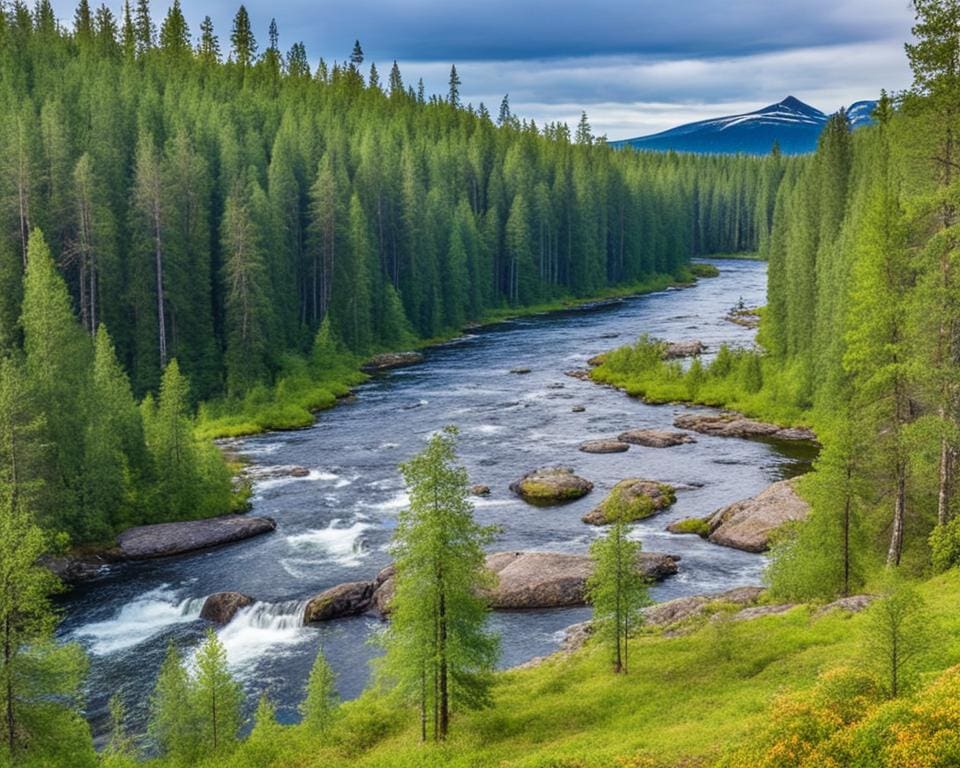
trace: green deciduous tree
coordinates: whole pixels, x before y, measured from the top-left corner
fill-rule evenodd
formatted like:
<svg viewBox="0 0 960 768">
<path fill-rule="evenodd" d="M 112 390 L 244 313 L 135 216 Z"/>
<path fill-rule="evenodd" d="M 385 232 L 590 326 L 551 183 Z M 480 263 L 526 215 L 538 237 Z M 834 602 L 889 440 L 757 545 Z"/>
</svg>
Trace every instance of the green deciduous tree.
<svg viewBox="0 0 960 768">
<path fill-rule="evenodd" d="M 195 662 L 196 670 L 192 693 L 193 705 L 196 713 L 198 729 L 197 734 L 201 752 L 207 756 L 221 757 L 231 753 L 236 746 L 241 722 L 242 689 L 228 669 L 225 649 L 214 631 L 210 628 L 204 642 L 197 652 Z"/>
<path fill-rule="evenodd" d="M 587 584 L 588 599 L 594 609 L 593 621 L 597 636 L 610 646 L 613 658 L 613 668 L 616 673 L 626 673 L 628 669 L 628 643 L 631 631 L 635 630 L 642 622 L 641 608 L 649 602 L 647 580 L 639 570 L 640 542 L 628 539 L 628 525 L 619 519 L 613 522 L 606 535 L 591 545 L 590 553 L 593 564 L 593 572 Z"/>
<path fill-rule="evenodd" d="M 317 654 L 308 679 L 305 698 L 300 708 L 304 723 L 313 731 L 322 733 L 328 730 L 336 718 L 339 702 L 334 673 L 327 662 L 321 650 Z"/>
<path fill-rule="evenodd" d="M 882 595 L 869 610 L 863 638 L 864 659 L 890 697 L 895 698 L 909 690 L 921 668 L 924 655 L 930 651 L 936 633 L 928 615 L 922 598 L 911 584 L 901 579 L 890 577 Z"/>
<path fill-rule="evenodd" d="M 48 550 L 51 542 L 35 522 L 36 501 L 42 494 L 42 478 L 37 474 L 42 426 L 28 412 L 31 395 L 25 372 L 14 362 L 5 358 L 0 361 L 0 723 L 0 758 L 13 764 L 94 766 L 96 762 L 88 726 L 80 714 L 82 682 L 86 671 L 86 658 L 78 646 L 57 644 L 53 639 L 56 617 L 48 597 L 60 586 L 54 576 L 38 561 Z"/>
<path fill-rule="evenodd" d="M 452 709 L 485 707 L 490 701 L 491 672 L 498 654 L 498 639 L 486 631 L 486 601 L 476 592 L 491 580 L 485 569 L 484 545 L 491 533 L 475 523 L 467 496 L 467 472 L 456 464 L 454 428 L 449 427 L 431 438 L 425 450 L 401 467 L 411 493 L 410 507 L 401 514 L 392 547 L 396 566 L 396 592 L 391 604 L 391 622 L 383 640 L 387 652 L 380 668 L 381 678 L 417 704 L 421 714 L 421 736 L 425 740 L 430 732 L 435 740 L 446 739 Z"/>
</svg>

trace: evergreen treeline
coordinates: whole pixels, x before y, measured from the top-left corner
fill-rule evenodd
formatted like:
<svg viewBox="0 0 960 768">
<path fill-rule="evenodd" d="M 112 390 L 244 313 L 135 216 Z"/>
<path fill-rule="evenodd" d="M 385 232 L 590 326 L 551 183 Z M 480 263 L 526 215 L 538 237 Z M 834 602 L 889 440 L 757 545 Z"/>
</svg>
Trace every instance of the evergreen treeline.
<svg viewBox="0 0 960 768">
<path fill-rule="evenodd" d="M 235 397 L 277 377 L 294 354 L 307 353 L 323 319 L 329 316 L 336 339 L 357 355 L 455 331 L 493 307 L 530 305 L 681 273 L 690 255 L 754 249 L 767 240 L 776 192 L 785 170 L 801 163 L 783 158 L 703 158 L 613 151 L 582 121 L 573 134 L 565 125 L 536 126 L 512 115 L 506 98 L 495 121 L 484 107 L 462 107 L 455 68 L 445 99 L 406 85 L 396 64 L 384 79 L 373 64 L 367 72 L 359 43 L 346 63 L 312 67 L 300 42 L 281 54 L 275 23 L 261 51 L 244 8 L 238 11 L 227 41 L 220 42 L 208 18 L 194 37 L 176 1 L 157 29 L 145 0 L 119 14 L 80 2 L 71 30 L 57 23 L 48 0 L 31 9 L 17 1 L 0 16 L 0 343 L 8 351 L 22 342 L 18 319 L 29 232 L 41 227 L 70 289 L 75 311 L 89 333 L 106 324 L 138 398 L 158 388 L 166 363 L 175 358 L 191 384 L 194 403 L 225 392 Z"/>
<path fill-rule="evenodd" d="M 960 251 L 957 246 L 958 152 L 954 135 L 960 104 L 956 65 L 960 53 L 955 2 L 917 0 L 914 42 L 905 46 L 914 76 L 913 87 L 894 101 L 884 95 L 876 112 L 878 126 L 852 137 L 839 117 L 827 129 L 816 159 L 793 190 L 783 189 L 771 246 L 769 302 L 763 337 L 772 358 L 791 372 L 794 401 L 822 415 L 826 449 L 809 484 L 815 512 L 799 539 L 785 549 L 785 565 L 773 575 L 805 592 L 811 581 L 825 591 L 850 591 L 873 561 L 921 568 L 931 561 L 939 569 L 960 563 L 960 528 L 957 523 L 956 456 L 960 441 Z M 801 556 L 817 540 L 827 544 L 828 569 Z"/>
<path fill-rule="evenodd" d="M 831 118 L 809 163 L 779 186 L 766 253 L 769 259 L 768 304 L 761 312 L 760 351 L 721 351 L 709 367 L 696 362 L 687 370 L 661 362 L 658 348 L 646 342 L 611 354 L 598 377 L 654 399 L 690 399 L 736 407 L 777 421 L 813 423 L 824 446 L 814 472 L 804 479 L 802 488 L 814 512 L 776 547 L 769 578 L 783 596 L 801 598 L 848 594 L 863 586 L 878 565 L 905 566 L 912 572 L 960 565 L 960 499 L 957 492 L 957 453 L 960 448 L 960 252 L 958 234 L 960 148 L 955 140 L 960 103 L 956 63 L 960 58 L 956 0 L 916 0 L 915 42 L 906 46 L 914 77 L 913 88 L 893 99 L 884 93 L 875 112 L 876 125 L 852 134 L 843 112 Z"/>
</svg>

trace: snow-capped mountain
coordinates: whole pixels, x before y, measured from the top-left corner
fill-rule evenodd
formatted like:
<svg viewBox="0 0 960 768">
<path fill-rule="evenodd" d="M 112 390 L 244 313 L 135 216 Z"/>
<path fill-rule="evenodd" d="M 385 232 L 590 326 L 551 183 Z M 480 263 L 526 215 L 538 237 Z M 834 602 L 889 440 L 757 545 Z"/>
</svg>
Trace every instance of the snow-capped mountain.
<svg viewBox="0 0 960 768">
<path fill-rule="evenodd" d="M 728 153 L 766 154 L 770 152 L 775 140 L 785 154 L 800 154 L 813 151 L 822 130 L 829 118 L 827 114 L 789 95 L 781 101 L 753 112 L 690 123 L 659 133 L 643 137 L 611 142 L 614 147 L 631 146 L 638 149 L 722 154 Z M 871 123 L 875 101 L 857 101 L 846 110 L 853 129 Z"/>
</svg>

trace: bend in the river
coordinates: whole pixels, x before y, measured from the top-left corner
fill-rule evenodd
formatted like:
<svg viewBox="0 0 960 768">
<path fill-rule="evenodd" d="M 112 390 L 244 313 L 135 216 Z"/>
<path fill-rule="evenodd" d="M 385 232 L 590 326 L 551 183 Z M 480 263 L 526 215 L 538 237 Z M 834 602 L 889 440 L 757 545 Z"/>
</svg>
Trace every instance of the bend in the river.
<svg viewBox="0 0 960 768">
<path fill-rule="evenodd" d="M 752 261 L 717 261 L 721 274 L 685 290 L 669 290 L 627 300 L 607 308 L 526 318 L 475 331 L 458 341 L 428 350 L 425 363 L 377 377 L 359 388 L 356 399 L 320 414 L 314 426 L 301 431 L 269 434 L 240 441 L 240 451 L 261 465 L 299 465 L 310 469 L 308 477 L 260 480 L 256 485 L 252 512 L 276 518 L 276 533 L 234 545 L 181 557 L 123 566 L 67 595 L 61 637 L 79 640 L 91 654 L 90 710 L 96 730 L 103 730 L 107 700 L 119 687 L 139 724 L 166 646 L 172 640 L 188 652 L 199 644 L 206 626 L 198 617 L 203 597 L 216 591 L 238 590 L 263 601 L 219 630 L 231 662 L 253 695 L 265 690 L 277 701 L 282 719 L 293 720 L 315 652 L 321 647 L 337 674 L 341 695 L 352 698 L 365 686 L 374 649 L 366 640 L 381 626 L 377 618 L 362 615 L 314 627 L 301 627 L 302 600 L 340 582 L 370 578 L 389 561 L 387 547 L 398 512 L 407 502 L 397 465 L 419 450 L 430 433 L 447 423 L 460 426 L 459 451 L 473 482 L 491 486 L 491 496 L 474 500 L 479 521 L 503 529 L 495 548 L 583 552 L 601 531 L 579 519 L 620 479 L 637 476 L 688 486 L 671 509 L 635 525 L 645 549 L 681 555 L 681 573 L 652 588 L 656 600 L 759 583 L 764 557 L 719 547 L 692 536 L 673 536 L 664 531 L 669 521 L 707 514 L 728 503 L 755 494 L 771 482 L 805 467 L 811 456 L 808 448 L 783 449 L 761 442 L 699 436 L 696 443 L 663 450 L 633 447 L 625 453 L 594 455 L 578 452 L 579 443 L 640 427 L 669 427 L 681 406 L 649 406 L 618 391 L 563 375 L 597 353 L 647 334 L 670 340 L 701 339 L 714 352 L 721 343 L 751 344 L 754 332 L 723 320 L 727 310 L 741 298 L 748 304 L 764 303 L 766 264 Z M 557 648 L 559 630 L 589 616 L 589 609 L 493 613 L 491 623 L 503 635 L 503 666 L 512 666 Z M 548 464 L 568 464 L 597 485 L 587 498 L 550 509 L 529 506 L 511 494 L 507 485 L 529 469 Z M 530 368 L 527 375 L 510 374 L 511 368 Z"/>
</svg>

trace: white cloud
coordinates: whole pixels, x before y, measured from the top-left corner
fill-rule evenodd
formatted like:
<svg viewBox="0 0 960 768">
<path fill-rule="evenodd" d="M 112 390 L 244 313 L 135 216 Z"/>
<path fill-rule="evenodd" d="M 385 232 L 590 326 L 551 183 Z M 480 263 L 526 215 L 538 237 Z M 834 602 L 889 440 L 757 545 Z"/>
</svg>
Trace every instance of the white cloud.
<svg viewBox="0 0 960 768">
<path fill-rule="evenodd" d="M 799 49 L 736 58 L 661 60 L 640 56 L 604 56 L 532 61 L 458 61 L 462 100 L 476 104 L 483 101 L 494 113 L 504 93 L 510 93 L 511 107 L 516 114 L 535 119 L 538 124 L 558 120 L 574 124 L 586 109 L 595 132 L 615 139 L 647 134 L 699 119 L 749 111 L 792 95 L 828 113 L 858 100 L 878 97 L 881 87 L 894 92 L 909 85 L 910 77 L 901 42 L 887 41 Z M 429 92 L 444 93 L 450 65 L 416 61 L 400 63 L 405 77 L 423 76 Z"/>
</svg>

